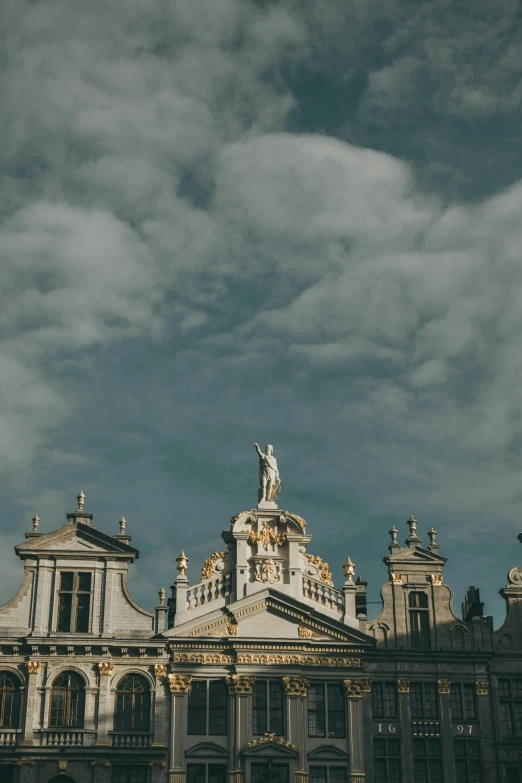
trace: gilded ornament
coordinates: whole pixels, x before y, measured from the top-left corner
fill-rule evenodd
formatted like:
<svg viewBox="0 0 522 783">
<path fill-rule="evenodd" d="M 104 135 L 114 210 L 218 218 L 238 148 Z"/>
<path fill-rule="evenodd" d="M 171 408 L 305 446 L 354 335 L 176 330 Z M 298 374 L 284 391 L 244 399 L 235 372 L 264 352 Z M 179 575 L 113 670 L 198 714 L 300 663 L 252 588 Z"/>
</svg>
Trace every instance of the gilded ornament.
<svg viewBox="0 0 522 783">
<path fill-rule="evenodd" d="M 286 533 L 275 534 L 265 519 L 260 533 L 256 533 L 255 531 L 250 531 L 249 536 L 249 541 L 252 543 L 262 543 L 264 549 L 268 551 L 270 543 L 275 543 L 281 546 L 286 540 Z"/>
<path fill-rule="evenodd" d="M 397 679 L 397 688 L 399 693 L 409 693 L 410 691 L 410 680 L 405 678 L 401 678 Z"/>
<path fill-rule="evenodd" d="M 441 694 L 449 694 L 451 689 L 451 681 L 448 679 L 438 679 L 438 693 Z"/>
<path fill-rule="evenodd" d="M 236 521 L 244 514 L 248 514 L 253 512 L 252 508 L 251 510 L 247 511 L 243 511 L 237 514 L 231 518 L 230 523 L 232 527 L 233 527 Z"/>
<path fill-rule="evenodd" d="M 183 550 L 181 550 L 180 555 L 176 559 L 177 569 L 183 577 L 188 566 L 188 559 Z"/>
<path fill-rule="evenodd" d="M 436 586 L 439 586 L 443 584 L 443 578 L 442 574 L 432 574 L 431 576 L 430 574 L 431 583 Z"/>
<path fill-rule="evenodd" d="M 295 751 L 296 747 L 291 743 L 278 736 L 272 732 L 266 732 L 263 736 L 247 742 L 244 749 L 246 751 L 267 743 L 271 743 L 279 745 L 291 750 Z"/>
<path fill-rule="evenodd" d="M 286 696 L 299 696 L 306 697 L 311 682 L 308 678 L 285 676 L 282 679 L 285 690 Z"/>
<path fill-rule="evenodd" d="M 476 680 L 476 691 L 477 695 L 488 695 L 489 691 L 489 682 L 486 680 Z"/>
<path fill-rule="evenodd" d="M 306 528 L 306 521 L 302 518 L 296 514 L 291 512 L 286 511 L 284 512 L 287 517 L 290 517 L 298 521 L 303 528 Z"/>
<path fill-rule="evenodd" d="M 26 662 L 26 666 L 29 674 L 38 674 L 40 666 L 40 662 L 38 661 L 33 660 L 29 660 Z"/>
<path fill-rule="evenodd" d="M 264 583 L 272 584 L 280 580 L 280 575 L 278 572 L 278 568 L 273 559 L 267 558 L 256 564 L 257 572 L 255 577 L 257 581 Z"/>
<path fill-rule="evenodd" d="M 174 674 L 170 673 L 168 676 L 169 687 L 172 694 L 173 693 L 184 694 L 190 691 L 192 677 L 190 675 Z"/>
<path fill-rule="evenodd" d="M 267 664 L 298 665 L 329 668 L 343 667 L 360 667 L 361 663 L 359 658 L 344 658 L 316 657 L 301 655 L 268 654 L 256 653 L 237 653 L 237 663 L 250 664 Z"/>
<path fill-rule="evenodd" d="M 174 662 L 179 663 L 215 664 L 222 664 L 227 665 L 235 663 L 235 656 L 224 654 L 213 654 L 191 653 L 174 653 Z"/>
<path fill-rule="evenodd" d="M 372 679 L 370 678 L 362 678 L 357 681 L 361 684 L 360 685 L 362 692 L 371 692 L 371 687 Z"/>
<path fill-rule="evenodd" d="M 98 666 L 100 675 L 107 675 L 107 676 L 112 674 L 114 670 L 114 663 L 111 661 L 99 661 Z"/>
<path fill-rule="evenodd" d="M 255 676 L 249 676 L 233 674 L 226 676 L 226 684 L 230 695 L 248 695 L 252 694 L 253 688 L 255 681 Z"/>
<path fill-rule="evenodd" d="M 154 667 L 155 676 L 158 678 L 161 677 L 166 677 L 167 675 L 168 668 L 166 664 L 156 664 Z"/>
<path fill-rule="evenodd" d="M 313 636 L 313 631 L 310 629 L 302 625 L 299 625 L 298 630 L 298 634 L 300 638 L 312 638 Z"/>
<path fill-rule="evenodd" d="M 216 575 L 214 572 L 214 566 L 216 562 L 225 557 L 228 551 L 224 550 L 219 552 L 213 552 L 209 558 L 205 559 L 201 574 L 201 578 L 204 580 L 211 578 Z"/>
<path fill-rule="evenodd" d="M 399 573 L 392 573 L 392 580 L 393 584 L 403 584 L 403 574 Z"/>
<path fill-rule="evenodd" d="M 363 690 L 359 679 L 345 679 L 344 684 L 346 697 L 349 699 L 355 699 L 362 698 L 362 694 Z"/>
<path fill-rule="evenodd" d="M 330 586 L 333 586 L 333 582 L 331 572 L 330 574 L 328 563 L 324 562 L 320 556 L 316 556 L 305 552 L 304 554 L 307 560 L 311 563 L 315 565 L 319 568 L 321 581 Z"/>
<path fill-rule="evenodd" d="M 355 570 L 355 564 L 351 560 L 349 556 L 343 566 L 343 570 L 346 580 L 350 582 L 353 578 Z"/>
</svg>

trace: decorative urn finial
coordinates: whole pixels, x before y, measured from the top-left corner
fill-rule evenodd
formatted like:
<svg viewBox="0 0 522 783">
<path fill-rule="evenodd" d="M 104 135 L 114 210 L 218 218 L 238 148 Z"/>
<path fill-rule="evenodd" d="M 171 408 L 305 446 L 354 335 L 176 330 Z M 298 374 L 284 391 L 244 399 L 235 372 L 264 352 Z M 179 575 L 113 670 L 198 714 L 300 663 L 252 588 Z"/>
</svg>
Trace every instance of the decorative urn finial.
<svg viewBox="0 0 522 783">
<path fill-rule="evenodd" d="M 33 527 L 33 532 L 37 532 L 40 520 L 39 516 L 36 514 L 35 514 L 32 519 Z"/>
<path fill-rule="evenodd" d="M 177 565 L 177 569 L 183 577 L 188 566 L 188 559 L 185 554 L 183 550 L 181 550 L 180 555 L 176 559 Z"/>
<path fill-rule="evenodd" d="M 430 546 L 434 546 L 436 543 L 435 539 L 436 539 L 437 534 L 437 530 L 436 532 L 433 527 L 428 531 L 428 535 L 430 539 Z"/>
<path fill-rule="evenodd" d="M 81 489 L 77 496 L 78 505 L 77 512 L 80 512 L 84 510 L 84 505 L 86 496 L 85 495 Z"/>
<path fill-rule="evenodd" d="M 351 560 L 349 556 L 343 566 L 343 570 L 347 581 L 352 581 L 355 569 L 355 564 Z"/>
<path fill-rule="evenodd" d="M 396 545 L 398 543 L 397 541 L 398 529 L 393 526 L 392 525 L 391 531 L 390 529 L 389 533 L 391 537 L 391 541 L 392 545 Z"/>
<path fill-rule="evenodd" d="M 164 605 L 165 604 L 166 592 L 165 588 L 163 587 L 161 587 L 158 593 L 160 602 L 160 605 Z"/>
<path fill-rule="evenodd" d="M 123 515 L 119 521 L 120 533 L 122 535 L 125 533 L 126 523 L 124 516 Z"/>
</svg>

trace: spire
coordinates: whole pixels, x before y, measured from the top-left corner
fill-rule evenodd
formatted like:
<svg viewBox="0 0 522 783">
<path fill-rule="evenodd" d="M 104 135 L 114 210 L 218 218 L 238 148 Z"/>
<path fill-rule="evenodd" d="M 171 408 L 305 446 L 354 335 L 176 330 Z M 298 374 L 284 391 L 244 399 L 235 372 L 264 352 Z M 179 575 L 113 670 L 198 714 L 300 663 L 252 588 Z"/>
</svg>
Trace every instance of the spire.
<svg viewBox="0 0 522 783">
<path fill-rule="evenodd" d="M 421 540 L 418 536 L 416 532 L 417 526 L 417 521 L 412 514 L 407 521 L 408 527 L 409 525 L 410 534 L 406 540 L 406 544 L 410 547 L 421 546 Z"/>
</svg>

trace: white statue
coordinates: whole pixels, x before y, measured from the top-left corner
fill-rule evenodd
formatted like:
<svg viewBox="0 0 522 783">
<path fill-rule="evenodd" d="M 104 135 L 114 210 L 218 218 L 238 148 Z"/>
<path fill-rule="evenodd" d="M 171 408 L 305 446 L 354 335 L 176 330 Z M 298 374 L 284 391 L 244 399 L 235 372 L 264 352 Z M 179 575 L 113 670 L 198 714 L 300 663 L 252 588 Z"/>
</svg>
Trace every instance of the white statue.
<svg viewBox="0 0 522 783">
<path fill-rule="evenodd" d="M 260 487 L 258 493 L 258 502 L 266 501 L 275 502 L 280 492 L 281 484 L 277 465 L 277 461 L 273 454 L 273 447 L 267 444 L 264 454 L 256 442 L 254 446 L 259 456 L 259 475 Z"/>
</svg>

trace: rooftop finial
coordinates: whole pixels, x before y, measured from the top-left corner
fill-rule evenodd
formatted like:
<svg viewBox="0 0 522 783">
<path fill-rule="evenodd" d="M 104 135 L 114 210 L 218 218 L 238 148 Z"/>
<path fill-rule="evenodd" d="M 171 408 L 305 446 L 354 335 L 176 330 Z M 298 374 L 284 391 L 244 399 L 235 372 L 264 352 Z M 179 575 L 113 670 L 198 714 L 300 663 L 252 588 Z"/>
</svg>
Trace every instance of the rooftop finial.
<svg viewBox="0 0 522 783">
<path fill-rule="evenodd" d="M 437 549 L 439 548 L 437 543 L 436 542 L 437 531 L 435 531 L 433 527 L 428 531 L 428 535 L 430 540 L 429 549 Z"/>
<path fill-rule="evenodd" d="M 349 556 L 348 556 L 346 561 L 343 566 L 343 571 L 347 581 L 352 581 L 355 569 L 355 564 L 351 560 Z"/>
<path fill-rule="evenodd" d="M 400 546 L 397 540 L 398 533 L 398 529 L 393 526 L 389 532 L 391 538 L 391 542 L 389 546 L 389 552 L 393 553 L 400 550 Z"/>
<path fill-rule="evenodd" d="M 412 514 L 407 521 L 408 527 L 409 525 L 410 534 L 407 539 L 406 542 L 410 547 L 422 543 L 416 532 L 417 526 L 417 521 Z"/>
<path fill-rule="evenodd" d="M 119 521 L 120 533 L 122 535 L 125 533 L 126 521 L 124 517 L 123 515 Z"/>
<path fill-rule="evenodd" d="M 40 520 L 39 516 L 36 514 L 35 514 L 32 519 L 33 527 L 33 532 L 37 532 Z"/>
<path fill-rule="evenodd" d="M 166 592 L 165 588 L 163 587 L 161 587 L 158 593 L 160 602 L 160 605 L 164 605 L 165 604 Z"/>
<path fill-rule="evenodd" d="M 180 572 L 181 576 L 184 576 L 188 566 L 188 559 L 185 554 L 183 550 L 181 550 L 180 555 L 176 558 L 177 566 L 177 570 Z"/>
<path fill-rule="evenodd" d="M 84 510 L 84 505 L 86 496 L 85 495 L 81 489 L 77 496 L 78 505 L 77 512 L 80 512 Z"/>
</svg>

